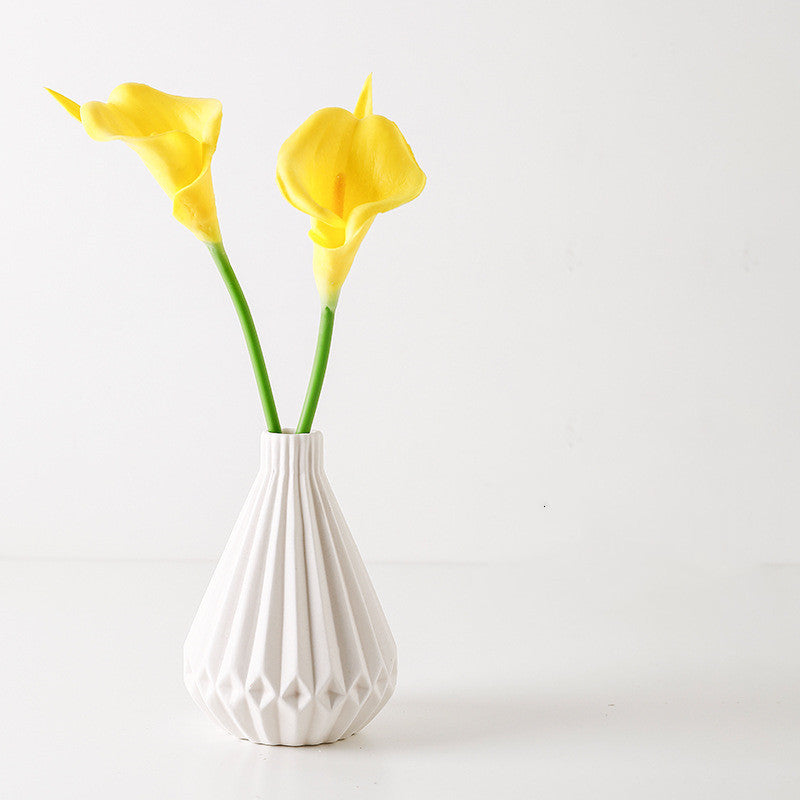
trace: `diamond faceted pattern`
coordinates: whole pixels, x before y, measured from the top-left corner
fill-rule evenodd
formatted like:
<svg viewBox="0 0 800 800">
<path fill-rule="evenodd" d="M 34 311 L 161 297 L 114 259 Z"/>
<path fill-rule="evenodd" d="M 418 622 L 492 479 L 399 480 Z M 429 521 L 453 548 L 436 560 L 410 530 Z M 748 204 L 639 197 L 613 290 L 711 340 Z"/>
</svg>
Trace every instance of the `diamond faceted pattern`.
<svg viewBox="0 0 800 800">
<path fill-rule="evenodd" d="M 317 744 L 350 736 L 370 721 L 392 694 L 396 671 L 396 645 L 365 567 L 322 469 L 322 434 L 295 435 L 262 434 L 262 464 L 192 625 L 184 647 L 185 683 L 195 702 L 232 735 L 267 744 Z"/>
</svg>

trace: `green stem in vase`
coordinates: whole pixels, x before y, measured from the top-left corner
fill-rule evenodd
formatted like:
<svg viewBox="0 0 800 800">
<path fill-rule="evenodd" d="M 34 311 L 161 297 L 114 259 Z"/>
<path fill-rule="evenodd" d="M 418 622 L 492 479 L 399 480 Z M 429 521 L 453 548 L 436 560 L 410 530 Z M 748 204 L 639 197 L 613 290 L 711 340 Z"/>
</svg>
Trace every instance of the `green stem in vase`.
<svg viewBox="0 0 800 800">
<path fill-rule="evenodd" d="M 259 339 L 250 310 L 241 287 L 231 265 L 221 241 L 208 243 L 208 247 L 224 281 L 235 307 L 245 338 L 259 392 L 268 430 L 274 433 L 281 433 L 281 427 Z"/>
<path fill-rule="evenodd" d="M 296 430 L 298 434 L 310 432 L 320 395 L 325 374 L 330 350 L 333 328 L 335 309 L 327 305 L 322 306 L 316 349 L 311 375 L 300 418 Z"/>
</svg>

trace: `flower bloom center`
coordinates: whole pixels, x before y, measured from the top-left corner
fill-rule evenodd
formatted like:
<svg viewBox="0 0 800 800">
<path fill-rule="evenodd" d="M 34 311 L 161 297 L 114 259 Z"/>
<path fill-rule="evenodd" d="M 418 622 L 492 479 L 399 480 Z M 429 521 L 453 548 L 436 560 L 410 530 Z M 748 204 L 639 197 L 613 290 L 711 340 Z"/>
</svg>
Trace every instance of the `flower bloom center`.
<svg viewBox="0 0 800 800">
<path fill-rule="evenodd" d="M 334 179 L 333 196 L 333 205 L 332 209 L 340 218 L 344 218 L 345 179 L 344 173 L 337 173 Z"/>
</svg>

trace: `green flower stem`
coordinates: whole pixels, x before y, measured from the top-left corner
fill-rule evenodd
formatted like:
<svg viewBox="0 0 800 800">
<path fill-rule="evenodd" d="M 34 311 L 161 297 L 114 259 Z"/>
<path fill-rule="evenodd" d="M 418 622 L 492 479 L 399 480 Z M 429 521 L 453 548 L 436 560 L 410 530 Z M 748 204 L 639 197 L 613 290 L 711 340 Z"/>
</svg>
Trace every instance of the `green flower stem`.
<svg viewBox="0 0 800 800">
<path fill-rule="evenodd" d="M 268 430 L 274 433 L 281 433 L 281 427 L 260 343 L 253 319 L 243 292 L 223 246 L 222 242 L 208 243 L 209 250 L 221 274 L 236 309 L 245 338 L 256 379 Z"/>
<path fill-rule="evenodd" d="M 335 310 L 327 305 L 322 306 L 316 349 L 311 375 L 300 418 L 296 431 L 298 434 L 310 432 L 317 406 L 324 378 L 331 345 Z"/>
</svg>

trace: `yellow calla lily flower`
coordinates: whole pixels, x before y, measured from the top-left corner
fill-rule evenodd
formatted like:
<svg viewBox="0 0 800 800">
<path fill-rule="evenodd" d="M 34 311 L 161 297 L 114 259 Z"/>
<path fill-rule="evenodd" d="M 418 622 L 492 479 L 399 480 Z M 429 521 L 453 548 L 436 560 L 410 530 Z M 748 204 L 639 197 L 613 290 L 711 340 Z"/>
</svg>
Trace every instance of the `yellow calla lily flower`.
<svg viewBox="0 0 800 800">
<path fill-rule="evenodd" d="M 310 116 L 283 144 L 278 155 L 277 178 L 280 189 L 290 204 L 313 217 L 310 237 L 314 244 L 313 266 L 316 283 L 323 302 L 333 309 L 358 248 L 377 214 L 397 207 L 415 198 L 423 190 L 426 179 L 405 139 L 396 124 L 385 117 L 372 114 L 372 80 L 368 76 L 353 113 L 341 108 L 325 108 Z"/>
<path fill-rule="evenodd" d="M 107 102 L 88 102 L 81 105 L 49 89 L 50 94 L 73 116 L 80 121 L 89 136 L 98 141 L 121 140 L 135 151 L 173 202 L 173 215 L 203 242 L 212 243 L 221 240 L 210 170 L 210 165 L 220 132 L 222 109 L 219 100 L 181 97 L 164 93 L 144 84 L 126 83 L 114 88 Z"/>
</svg>

